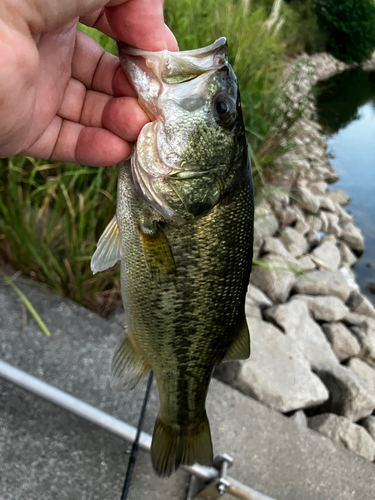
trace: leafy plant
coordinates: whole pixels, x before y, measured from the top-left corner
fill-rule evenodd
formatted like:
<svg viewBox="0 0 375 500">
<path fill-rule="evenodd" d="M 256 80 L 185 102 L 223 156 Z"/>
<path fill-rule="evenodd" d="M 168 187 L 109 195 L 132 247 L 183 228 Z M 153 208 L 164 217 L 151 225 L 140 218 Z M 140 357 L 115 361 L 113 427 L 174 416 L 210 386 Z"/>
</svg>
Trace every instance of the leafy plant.
<svg viewBox="0 0 375 500">
<path fill-rule="evenodd" d="M 328 34 L 327 48 L 334 56 L 346 62 L 355 62 L 359 63 L 369 58 L 375 48 L 375 5 L 373 0 L 315 0 L 316 11 L 320 29 Z"/>
</svg>

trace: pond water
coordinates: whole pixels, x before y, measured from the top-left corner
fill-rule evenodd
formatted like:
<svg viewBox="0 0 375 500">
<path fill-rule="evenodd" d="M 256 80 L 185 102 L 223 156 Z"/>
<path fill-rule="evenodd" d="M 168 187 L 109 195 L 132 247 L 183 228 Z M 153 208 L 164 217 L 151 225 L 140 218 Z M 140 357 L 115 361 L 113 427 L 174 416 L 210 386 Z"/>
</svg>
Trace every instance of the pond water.
<svg viewBox="0 0 375 500">
<path fill-rule="evenodd" d="M 375 72 L 366 72 L 360 69 L 356 68 L 322 82 L 317 87 L 317 106 L 319 121 L 322 126 L 327 138 L 329 151 L 333 157 L 331 161 L 333 167 L 341 179 L 330 188 L 339 188 L 346 192 L 351 198 L 351 203 L 345 208 L 353 215 L 355 224 L 362 229 L 365 237 L 365 251 L 359 259 L 354 268 L 359 283 L 364 293 L 375 303 L 375 126 Z"/>
</svg>

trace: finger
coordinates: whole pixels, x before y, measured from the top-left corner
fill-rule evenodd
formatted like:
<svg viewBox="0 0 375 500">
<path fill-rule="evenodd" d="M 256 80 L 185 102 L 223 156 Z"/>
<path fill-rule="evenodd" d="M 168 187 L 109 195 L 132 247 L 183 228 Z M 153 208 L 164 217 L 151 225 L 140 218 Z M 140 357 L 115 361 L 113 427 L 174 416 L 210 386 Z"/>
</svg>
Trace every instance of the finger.
<svg viewBox="0 0 375 500">
<path fill-rule="evenodd" d="M 146 50 L 153 50 L 151 51 L 163 50 L 167 48 L 166 36 L 163 13 L 163 0 L 129 0 L 125 3 L 113 8 L 106 8 L 106 16 L 110 26 L 117 38 L 130 45 Z"/>
<path fill-rule="evenodd" d="M 87 15 L 81 17 L 80 20 L 81 23 L 89 27 L 95 28 L 108 36 L 116 40 L 116 36 L 110 26 L 107 18 L 105 8 Z"/>
<path fill-rule="evenodd" d="M 131 151 L 131 147 L 128 142 L 123 140 L 109 131 L 94 127 L 86 127 L 80 124 L 71 122 L 63 119 L 56 116 L 42 136 L 29 148 L 21 154 L 44 159 L 78 163 L 83 165 L 96 166 L 100 167 L 105 166 L 110 166 L 121 161 L 129 156 Z"/>
<path fill-rule="evenodd" d="M 136 96 L 135 92 L 129 83 L 124 73 L 121 69 L 119 61 L 117 57 L 105 52 L 103 48 L 89 36 L 82 32 L 78 31 L 77 34 L 75 48 L 72 63 L 72 77 L 84 84 L 86 88 L 105 93 L 109 95 L 123 95 Z"/>
<path fill-rule="evenodd" d="M 140 107 L 136 98 L 130 97 L 115 98 L 106 94 L 90 90 L 88 91 L 82 83 L 74 79 L 71 79 L 65 90 L 61 105 L 57 113 L 63 119 L 79 123 L 85 126 L 94 127 L 105 128 L 127 141 L 134 141 L 143 127 L 149 120 L 147 115 Z"/>
</svg>

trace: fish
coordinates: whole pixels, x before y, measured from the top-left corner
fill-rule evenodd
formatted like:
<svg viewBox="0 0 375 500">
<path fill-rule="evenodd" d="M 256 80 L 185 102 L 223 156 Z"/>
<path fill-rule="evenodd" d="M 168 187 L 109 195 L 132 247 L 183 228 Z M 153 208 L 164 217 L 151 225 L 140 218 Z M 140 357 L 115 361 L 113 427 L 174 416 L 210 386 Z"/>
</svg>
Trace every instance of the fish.
<svg viewBox="0 0 375 500">
<path fill-rule="evenodd" d="M 213 371 L 219 363 L 250 357 L 250 341 L 244 306 L 252 263 L 254 203 L 252 175 L 237 79 L 228 61 L 226 38 L 222 37 L 209 46 L 196 50 L 147 52 L 117 42 L 121 63 L 138 95 L 139 104 L 152 120 L 142 128 L 130 158 L 119 167 L 116 214 L 99 240 L 91 262 L 92 273 L 103 271 L 121 260 L 121 290 L 126 320 L 124 338 L 114 355 L 112 366 L 113 383 L 116 388 L 131 389 L 152 369 L 159 389 L 160 408 L 154 428 L 151 449 L 152 464 L 157 476 L 168 477 L 182 465 L 200 464 L 211 465 L 213 457 L 212 439 L 205 407 L 206 396 Z"/>
</svg>

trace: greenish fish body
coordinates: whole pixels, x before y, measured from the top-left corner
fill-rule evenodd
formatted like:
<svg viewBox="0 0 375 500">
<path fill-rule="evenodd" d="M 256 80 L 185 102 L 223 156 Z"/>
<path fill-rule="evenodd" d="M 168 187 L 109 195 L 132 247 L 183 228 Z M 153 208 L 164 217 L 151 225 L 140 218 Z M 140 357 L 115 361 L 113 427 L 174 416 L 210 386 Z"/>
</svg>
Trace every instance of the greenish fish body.
<svg viewBox="0 0 375 500">
<path fill-rule="evenodd" d="M 168 476 L 182 464 L 211 464 L 212 448 L 209 426 L 205 410 L 205 399 L 214 367 L 224 361 L 247 358 L 251 351 L 244 310 L 245 297 L 251 268 L 253 229 L 253 191 L 250 166 L 236 78 L 227 60 L 225 39 L 220 39 L 210 46 L 194 51 L 176 52 L 145 52 L 119 45 L 120 58 L 138 93 L 140 103 L 153 119 L 141 132 L 131 158 L 120 167 L 118 186 L 117 213 L 99 241 L 97 250 L 92 259 L 92 270 L 96 272 L 107 268 L 121 259 L 121 284 L 126 317 L 125 337 L 113 358 L 113 373 L 116 386 L 133 388 L 140 378 L 152 368 L 159 389 L 160 411 L 155 425 L 151 453 L 154 469 L 160 476 Z"/>
</svg>

